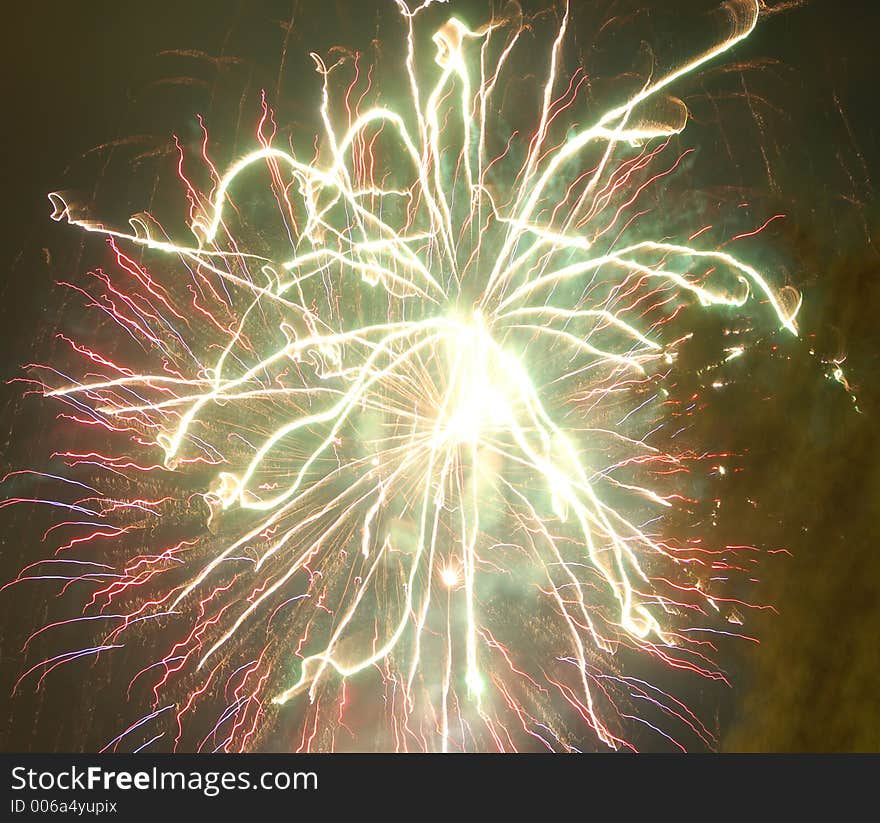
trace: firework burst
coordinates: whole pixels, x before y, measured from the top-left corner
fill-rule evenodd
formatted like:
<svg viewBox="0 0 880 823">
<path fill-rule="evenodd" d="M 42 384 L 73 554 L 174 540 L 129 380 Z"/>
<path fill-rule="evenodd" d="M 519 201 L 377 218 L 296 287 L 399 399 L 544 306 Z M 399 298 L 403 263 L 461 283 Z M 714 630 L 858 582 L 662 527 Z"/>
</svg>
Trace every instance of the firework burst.
<svg viewBox="0 0 880 823">
<path fill-rule="evenodd" d="M 669 480 L 694 456 L 652 446 L 649 431 L 664 414 L 664 383 L 687 336 L 669 333 L 682 307 L 753 307 L 793 334 L 796 308 L 754 268 L 727 252 L 647 233 L 637 219 L 639 199 L 682 160 L 664 161 L 688 117 L 685 106 L 666 94 L 676 81 L 732 48 L 752 31 L 759 11 L 753 0 L 728 4 L 732 29 L 717 45 L 676 70 L 653 77 L 620 104 L 572 124 L 583 75 L 561 79 L 569 12 L 562 13 L 538 89 L 539 112 L 531 134 L 504 133 L 496 97 L 528 27 L 514 11 L 474 30 L 452 16 L 433 36 L 433 64 L 423 64 L 417 46 L 430 0 L 415 10 L 398 3 L 407 30 L 406 105 L 384 105 L 357 61 L 314 59 L 322 85 L 321 130 L 310 156 L 277 143 L 272 111 L 265 105 L 256 148 L 220 174 L 203 152 L 213 182 L 204 192 L 180 172 L 189 198 L 192 242 L 175 241 L 149 215 L 135 217 L 128 232 L 83 218 L 62 195 L 52 195 L 56 218 L 108 236 L 119 269 L 88 296 L 154 367 L 134 367 L 70 342 L 87 365 L 76 379 L 44 371 L 44 393 L 68 405 L 67 416 L 106 435 L 108 450 L 65 450 L 68 466 L 88 465 L 114 478 L 116 493 L 95 490 L 55 503 L 75 515 L 61 525 L 73 535 L 54 559 L 27 568 L 18 579 L 59 578 L 93 588 L 80 620 L 106 627 L 95 644 L 38 662 L 20 680 L 41 679 L 59 665 L 134 645 L 168 647 L 133 673 L 127 694 L 150 708 L 108 746 L 236 750 L 248 748 L 451 750 L 578 749 L 588 736 L 610 747 L 633 747 L 627 732 L 643 705 L 708 744 L 712 735 L 686 705 L 630 673 L 635 652 L 720 680 L 693 628 L 698 617 L 729 612 L 700 571 L 711 563 L 732 563 L 733 548 L 718 552 L 662 534 L 663 514 L 683 499 Z M 249 224 L 271 222 L 248 206 L 255 185 L 269 188 L 277 230 L 267 249 L 248 247 Z M 181 264 L 171 281 L 147 268 L 158 254 Z M 293 723 L 296 737 L 270 743 L 268 730 Z M 108 543 L 131 550 L 119 564 Z M 148 500 L 140 489 L 167 490 Z"/>
</svg>

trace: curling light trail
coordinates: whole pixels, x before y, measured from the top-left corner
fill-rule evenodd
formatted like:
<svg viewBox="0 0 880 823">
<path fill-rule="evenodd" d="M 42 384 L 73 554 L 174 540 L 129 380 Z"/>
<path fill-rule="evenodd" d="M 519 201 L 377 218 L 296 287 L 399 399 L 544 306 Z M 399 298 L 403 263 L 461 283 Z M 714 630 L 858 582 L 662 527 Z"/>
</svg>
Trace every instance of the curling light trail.
<svg viewBox="0 0 880 823">
<path fill-rule="evenodd" d="M 658 381 L 673 367 L 679 340 L 668 340 L 667 323 L 687 304 L 764 313 L 794 335 L 796 310 L 756 269 L 727 252 L 647 236 L 631 213 L 646 190 L 666 173 L 650 170 L 688 120 L 684 104 L 664 96 L 667 89 L 749 36 L 758 18 L 755 0 L 727 4 L 733 23 L 729 37 L 676 70 L 651 78 L 620 104 L 590 117 L 585 128 L 565 123 L 581 84 L 560 92 L 568 9 L 563 14 L 551 49 L 534 132 L 526 140 L 499 134 L 497 89 L 528 27 L 515 14 L 472 30 L 454 16 L 434 34 L 434 66 L 424 69 L 416 48 L 431 0 L 413 10 L 397 1 L 407 29 L 406 106 L 359 109 L 350 102 L 357 74 L 336 106 L 335 83 L 348 64 L 313 58 L 322 81 L 321 130 L 312 159 L 272 144 L 273 116 L 265 107 L 258 148 L 237 161 L 203 194 L 187 179 L 193 242 L 175 242 L 144 215 L 122 232 L 80 217 L 61 195 L 52 194 L 56 218 L 108 236 L 124 277 L 99 276 L 103 294 L 89 298 L 153 356 L 156 370 L 133 369 L 72 344 L 88 361 L 88 377 L 70 383 L 53 376 L 46 394 L 69 403 L 77 420 L 115 434 L 145 457 L 84 451 L 61 455 L 72 466 L 89 463 L 117 473 L 215 474 L 212 482 L 188 493 L 207 504 L 209 534 L 139 551 L 120 568 L 91 569 L 74 560 L 68 582 L 98 582 L 82 620 L 103 616 L 112 627 L 101 643 L 38 664 L 29 673 L 122 647 L 130 630 L 155 631 L 154 618 L 179 634 L 164 656 L 136 673 L 128 692 L 148 682 L 152 710 L 111 743 L 115 748 L 132 730 L 158 741 L 155 723 L 175 717 L 164 740 L 208 750 L 247 748 L 265 739 L 267 720 L 296 706 L 300 748 L 576 749 L 575 717 L 610 747 L 628 746 L 620 701 L 651 705 L 707 742 L 710 734 L 684 704 L 609 664 L 621 650 L 637 650 L 676 667 L 721 679 L 704 654 L 707 642 L 683 620 L 722 609 L 725 599 L 688 575 L 690 567 L 714 563 L 707 548 L 677 545 L 653 532 L 657 516 L 681 497 L 643 478 L 684 471 L 688 456 L 660 452 L 633 424 L 663 391 Z M 83 542 L 151 534 L 177 498 L 113 500 L 95 494 L 71 504 L 87 530 Z M 266 179 L 283 228 L 267 253 L 248 250 L 236 191 Z M 189 305 L 121 248 L 171 255 L 189 269 Z M 364 697 L 378 676 L 383 719 L 366 730 Z M 187 727 L 199 705 L 222 707 L 208 727 Z M 38 563 L 14 582 L 51 575 Z M 734 563 L 732 546 L 711 568 Z M 167 690 L 178 695 L 169 714 Z"/>
</svg>

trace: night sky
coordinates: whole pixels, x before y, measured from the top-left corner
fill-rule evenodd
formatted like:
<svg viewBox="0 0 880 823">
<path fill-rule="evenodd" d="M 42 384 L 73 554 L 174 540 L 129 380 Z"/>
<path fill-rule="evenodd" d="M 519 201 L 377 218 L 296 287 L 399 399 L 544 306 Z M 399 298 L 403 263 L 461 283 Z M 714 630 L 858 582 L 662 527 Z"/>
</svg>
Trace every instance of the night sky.
<svg viewBox="0 0 880 823">
<path fill-rule="evenodd" d="M 727 62 L 744 64 L 741 74 L 709 75 L 684 90 L 695 119 L 691 142 L 705 134 L 704 157 L 718 156 L 717 182 L 707 170 L 699 183 L 739 185 L 768 214 L 785 213 L 750 247 L 803 293 L 800 342 L 781 345 L 768 360 L 744 358 L 753 390 L 713 412 L 710 434 L 722 430 L 728 446 L 749 453 L 741 485 L 732 487 L 728 524 L 746 524 L 750 541 L 768 548 L 786 547 L 792 555 L 771 555 L 760 567 L 754 598 L 777 609 L 750 614 L 746 632 L 761 642 L 724 645 L 722 660 L 733 687 L 695 695 L 719 736 L 721 751 L 880 751 L 880 442 L 877 437 L 880 408 L 880 209 L 876 188 L 880 170 L 880 131 L 876 103 L 878 4 L 867 0 L 815 0 L 802 4 L 775 2 L 752 36 Z M 100 241 L 85 243 L 79 231 L 51 222 L 46 192 L 67 187 L 94 197 L 111 223 L 143 208 L 144 193 L 163 201 L 150 182 L 174 167 L 172 132 L 184 142 L 196 138 L 195 112 L 205 113 L 230 156 L 243 151 L 253 130 L 259 89 L 266 88 L 281 121 L 306 121 L 315 105 L 317 85 L 306 51 L 324 52 L 337 42 L 363 50 L 394 12 L 391 2 L 156 1 L 152 2 L 19 4 L 3 12 L 3 219 L 1 251 L 2 381 L 22 375 L 22 364 L 51 360 L 56 330 L 70 327 L 65 295 L 53 284 L 101 261 L 106 253 Z M 0 750 L 77 750 L 87 738 L 111 738 L 121 722 L 113 709 L 104 716 L 82 692 L 91 664 L 57 672 L 44 693 L 8 697 L 22 669 L 21 643 L 47 614 L 39 587 L 0 593 Z M 46 464 L 43 439 L 56 432 L 55 411 L 14 384 L 0 387 L 0 472 Z M 0 512 L 0 579 L 5 582 L 47 551 L 39 539 L 49 520 L 42 513 L 14 507 Z M 588 51 L 590 2 L 572 2 L 578 48 Z M 721 130 L 709 127 L 705 93 L 729 93 Z M 841 357 L 851 392 L 830 379 L 831 360 Z M 649 30 L 663 40 L 668 22 L 649 16 Z M 290 30 L 284 70 L 278 71 L 287 26 Z M 683 12 L 711 4 L 675 0 Z M 469 2 L 470 22 L 485 4 Z M 117 688 L 98 677 L 95 690 Z M 214 60 L 179 54 L 200 51 Z"/>
</svg>

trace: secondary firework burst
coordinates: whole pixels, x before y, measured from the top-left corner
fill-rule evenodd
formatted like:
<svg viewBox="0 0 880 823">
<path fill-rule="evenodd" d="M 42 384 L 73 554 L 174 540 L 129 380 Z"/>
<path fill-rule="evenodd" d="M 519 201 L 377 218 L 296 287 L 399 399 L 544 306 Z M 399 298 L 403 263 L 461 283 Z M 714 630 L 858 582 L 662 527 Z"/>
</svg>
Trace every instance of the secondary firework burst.
<svg viewBox="0 0 880 823">
<path fill-rule="evenodd" d="M 181 173 L 189 201 L 192 242 L 171 238 L 147 215 L 123 232 L 80 216 L 62 195 L 52 195 L 56 218 L 109 237 L 119 268 L 90 297 L 156 368 L 131 367 L 72 342 L 87 364 L 79 379 L 42 375 L 46 395 L 69 404 L 69 416 L 106 434 L 119 452 L 66 450 L 64 460 L 129 478 L 131 495 L 90 492 L 63 505 L 76 516 L 63 525 L 75 533 L 60 556 L 27 569 L 19 579 L 59 577 L 95 587 L 80 621 L 109 627 L 95 644 L 39 662 L 22 677 L 43 677 L 58 665 L 136 644 L 142 661 L 127 690 L 151 705 L 111 746 L 165 745 L 206 750 L 248 748 L 577 749 L 590 737 L 611 747 L 632 746 L 627 731 L 640 703 L 707 743 L 711 736 L 690 708 L 632 674 L 636 653 L 716 679 L 722 678 L 690 631 L 699 615 L 727 614 L 725 600 L 699 574 L 712 560 L 706 547 L 659 534 L 660 515 L 681 500 L 666 476 L 685 469 L 689 455 L 658 449 L 647 434 L 665 412 L 663 383 L 687 334 L 670 340 L 671 320 L 687 305 L 762 313 L 794 335 L 796 309 L 757 270 L 728 252 L 651 234 L 637 219 L 640 197 L 679 164 L 664 161 L 688 117 L 683 103 L 667 96 L 672 85 L 746 39 L 757 21 L 756 2 L 727 3 L 732 31 L 712 48 L 672 71 L 652 77 L 616 105 L 572 123 L 584 77 L 562 75 L 569 13 L 563 10 L 536 90 L 537 114 L 531 134 L 505 133 L 497 97 L 529 27 L 515 10 L 474 30 L 453 16 L 433 34 L 433 63 L 421 60 L 422 20 L 439 5 L 429 0 L 416 9 L 397 3 L 406 28 L 405 97 L 386 106 L 357 61 L 314 59 L 322 87 L 321 128 L 310 157 L 276 141 L 272 111 L 265 106 L 256 148 L 219 174 L 203 152 L 213 183 L 204 192 Z M 248 225 L 270 223 L 262 211 L 247 212 L 257 183 L 271 192 L 277 232 L 258 248 L 248 247 Z M 144 500 L 145 476 L 171 493 Z M 119 564 L 108 543 L 135 550 Z M 732 547 L 713 562 L 731 563 Z"/>
</svg>

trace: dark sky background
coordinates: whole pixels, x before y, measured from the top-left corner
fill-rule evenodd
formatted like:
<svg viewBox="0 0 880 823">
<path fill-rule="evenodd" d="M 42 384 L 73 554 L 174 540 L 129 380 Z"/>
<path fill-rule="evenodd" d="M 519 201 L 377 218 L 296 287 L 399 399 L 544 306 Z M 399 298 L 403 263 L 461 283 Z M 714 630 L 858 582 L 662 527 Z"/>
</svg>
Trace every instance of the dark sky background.
<svg viewBox="0 0 880 823">
<path fill-rule="evenodd" d="M 740 515 L 753 519 L 750 539 L 767 547 L 786 546 L 793 556 L 766 562 L 755 599 L 774 605 L 779 613 L 752 616 L 746 629 L 762 641 L 725 650 L 734 688 L 718 700 L 717 725 L 724 751 L 880 751 L 880 451 L 877 433 L 880 410 L 880 210 L 876 187 L 880 161 L 876 84 L 880 4 L 866 0 L 814 0 L 795 8 L 778 2 L 731 61 L 773 60 L 764 69 L 748 68 L 727 87 L 761 95 L 769 104 L 756 115 L 744 102 L 733 106 L 723 133 L 734 154 L 735 183 L 758 193 L 769 215 L 782 210 L 787 216 L 764 235 L 786 277 L 805 297 L 800 323 L 805 339 L 773 365 L 752 367 L 763 403 L 750 414 L 717 419 L 731 431 L 731 441 L 751 453 L 747 477 L 760 508 Z M 20 3 L 3 11 L 3 220 L 0 229 L 0 380 L 18 377 L 22 363 L 51 359 L 54 331 L 63 324 L 66 306 L 52 282 L 89 264 L 96 253 L 75 231 L 50 222 L 46 192 L 70 186 L 113 204 L 112 221 L 144 207 L 136 196 L 169 158 L 170 133 L 193 137 L 195 111 L 227 118 L 230 148 L 251 131 L 253 108 L 237 121 L 241 90 L 278 92 L 278 60 L 283 41 L 282 22 L 294 21 L 277 107 L 280 121 L 295 120 L 314 105 L 315 84 L 306 48 L 321 52 L 336 43 L 365 48 L 380 22 L 394 14 L 392 5 L 339 0 L 318 3 L 153 0 L 149 2 Z M 80 683 L 62 672 L 53 693 L 7 700 L 11 684 L 21 671 L 20 641 L 46 614 L 37 589 L 0 593 L 0 749 L 77 749 L 78 726 L 64 717 L 78 709 Z M 0 473 L 44 460 L 41 439 L 53 429 L 52 412 L 14 386 L 3 386 L 0 401 Z M 10 580 L 22 566 L 46 552 L 39 540 L 43 516 L 18 509 L 0 512 L 0 579 Z M 831 368 L 821 360 L 845 355 L 844 369 L 856 399 L 826 377 Z M 130 190 L 104 185 L 106 169 L 123 169 L 134 168 Z M 214 63 L 161 53 L 181 49 L 240 59 Z M 574 1 L 576 28 L 591 5 Z M 666 2 L 666 7 L 692 7 L 690 0 Z M 116 149 L 92 149 L 122 139 Z"/>
</svg>

